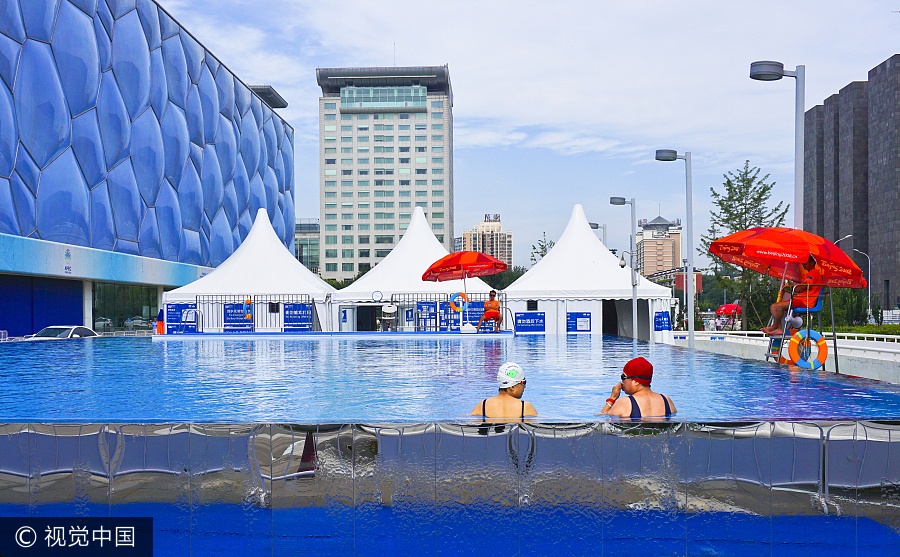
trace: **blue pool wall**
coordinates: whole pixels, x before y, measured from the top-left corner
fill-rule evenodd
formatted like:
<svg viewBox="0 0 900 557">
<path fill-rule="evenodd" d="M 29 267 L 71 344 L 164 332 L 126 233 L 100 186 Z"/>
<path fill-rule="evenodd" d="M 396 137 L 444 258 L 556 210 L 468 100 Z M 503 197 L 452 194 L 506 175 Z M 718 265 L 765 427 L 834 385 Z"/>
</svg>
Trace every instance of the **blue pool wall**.
<svg viewBox="0 0 900 557">
<path fill-rule="evenodd" d="M 21 336 L 34 333 L 47 326 L 83 323 L 83 296 L 82 283 L 78 281 L 20 275 L 10 275 L 0 274 L 0 290 L 4 295 L 4 310 L 0 320 L 3 329 L 8 331 L 8 336 Z"/>
<path fill-rule="evenodd" d="M 437 423 L 376 425 L 222 424 L 7 424 L 0 428 L 0 516 L 153 516 L 155 555 L 294 555 L 473 554 L 491 546 L 491 555 L 703 555 L 896 555 L 900 544 L 900 422 L 766 422 L 735 424 L 664 423 L 536 424 L 460 425 Z"/>
<path fill-rule="evenodd" d="M 153 0 L 1 0 L 0 5 L 0 233 L 214 268 L 228 257 L 247 235 L 259 208 L 264 208 L 284 245 L 292 248 L 294 221 L 294 130 Z"/>
</svg>

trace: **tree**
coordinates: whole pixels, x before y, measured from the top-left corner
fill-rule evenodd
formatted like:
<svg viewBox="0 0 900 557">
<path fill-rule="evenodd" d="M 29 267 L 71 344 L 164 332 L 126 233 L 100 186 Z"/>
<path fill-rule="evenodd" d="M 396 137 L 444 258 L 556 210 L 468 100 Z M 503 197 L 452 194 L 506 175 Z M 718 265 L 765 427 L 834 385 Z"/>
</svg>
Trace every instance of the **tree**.
<svg viewBox="0 0 900 557">
<path fill-rule="evenodd" d="M 490 287 L 496 290 L 503 290 L 524 274 L 528 270 L 524 267 L 520 266 L 515 266 L 510 269 L 493 275 L 481 277 Z"/>
<path fill-rule="evenodd" d="M 760 169 L 749 165 L 748 159 L 742 169 L 724 174 L 723 192 L 718 192 L 711 186 L 710 191 L 714 208 L 710 213 L 710 229 L 702 235 L 698 253 L 706 255 L 712 242 L 724 236 L 753 227 L 782 227 L 790 206 L 781 201 L 773 208 L 769 206 L 775 182 L 768 182 L 769 174 L 760 177 Z M 768 306 L 776 300 L 778 285 L 774 279 L 751 270 L 726 263 L 714 257 L 710 270 L 714 272 L 716 285 L 735 293 L 743 310 L 742 326 L 744 330 L 766 324 L 770 316 Z"/>
<path fill-rule="evenodd" d="M 346 279 L 341 280 L 335 279 L 323 279 L 330 285 L 339 290 L 345 288 L 360 278 L 367 273 L 371 269 L 367 268 L 359 271 L 354 277 Z"/>
<path fill-rule="evenodd" d="M 535 245 L 533 245 L 530 257 L 532 264 L 536 263 L 545 256 L 546 256 L 555 244 L 555 242 L 546 238 L 546 232 L 543 232 L 543 238 Z"/>
</svg>

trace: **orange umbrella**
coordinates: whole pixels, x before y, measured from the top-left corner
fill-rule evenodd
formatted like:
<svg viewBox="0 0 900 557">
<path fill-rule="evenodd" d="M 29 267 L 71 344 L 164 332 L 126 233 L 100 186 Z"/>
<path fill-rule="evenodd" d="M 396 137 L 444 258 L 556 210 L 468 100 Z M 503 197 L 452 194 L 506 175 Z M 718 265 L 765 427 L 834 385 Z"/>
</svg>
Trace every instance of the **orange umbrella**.
<svg viewBox="0 0 900 557">
<path fill-rule="evenodd" d="M 800 267 L 812 254 L 816 259 L 825 285 L 836 287 L 864 288 L 867 284 L 859 267 L 839 248 L 833 243 L 816 235 L 797 229 L 774 227 L 758 227 L 738 232 L 712 242 L 708 251 L 724 261 L 778 278 L 785 278 L 795 282 L 800 280 Z"/>
<path fill-rule="evenodd" d="M 495 258 L 483 253 L 471 251 L 462 251 L 449 254 L 430 265 L 422 277 L 422 281 L 443 281 L 491 275 L 507 270 L 507 264 Z"/>
<path fill-rule="evenodd" d="M 736 314 L 741 315 L 742 311 L 741 307 L 737 304 L 726 304 L 721 306 L 716 310 L 715 315 L 729 315 Z"/>
</svg>

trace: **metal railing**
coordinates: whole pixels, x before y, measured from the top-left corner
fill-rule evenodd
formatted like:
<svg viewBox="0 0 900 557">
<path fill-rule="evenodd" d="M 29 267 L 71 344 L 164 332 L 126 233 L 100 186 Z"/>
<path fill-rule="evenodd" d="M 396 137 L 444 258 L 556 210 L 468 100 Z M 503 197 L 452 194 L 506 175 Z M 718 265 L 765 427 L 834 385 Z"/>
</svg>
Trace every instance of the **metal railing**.
<svg viewBox="0 0 900 557">
<path fill-rule="evenodd" d="M 186 312 L 195 311 L 197 332 L 223 333 L 257 332 L 288 332 L 321 331 L 321 326 L 314 302 L 308 294 L 280 294 L 278 295 L 202 295 L 196 297 L 196 310 L 185 310 Z"/>
</svg>

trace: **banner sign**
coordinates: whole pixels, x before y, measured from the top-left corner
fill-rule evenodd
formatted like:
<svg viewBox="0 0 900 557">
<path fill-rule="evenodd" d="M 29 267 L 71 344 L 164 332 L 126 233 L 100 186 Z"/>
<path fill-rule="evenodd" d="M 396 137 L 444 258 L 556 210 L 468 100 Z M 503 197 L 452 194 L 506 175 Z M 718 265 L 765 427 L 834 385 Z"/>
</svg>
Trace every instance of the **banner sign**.
<svg viewBox="0 0 900 557">
<path fill-rule="evenodd" d="M 522 332 L 537 332 L 542 333 L 546 331 L 545 320 L 545 312 L 528 312 L 524 313 L 515 313 L 515 329 L 517 333 Z"/>
<path fill-rule="evenodd" d="M 196 303 L 168 303 L 165 308 L 166 334 L 187 333 L 196 333 L 195 312 L 190 312 L 187 317 L 182 327 L 182 316 L 184 311 L 189 310 L 196 310 Z"/>
<path fill-rule="evenodd" d="M 671 326 L 670 315 L 668 311 L 655 312 L 654 327 L 655 331 L 668 331 L 672 330 Z"/>
<path fill-rule="evenodd" d="M 567 312 L 567 332 L 591 332 L 591 312 Z"/>
<path fill-rule="evenodd" d="M 253 332 L 253 318 L 247 319 L 246 316 L 249 308 L 245 307 L 244 303 L 224 303 L 223 326 L 223 332 Z"/>
<path fill-rule="evenodd" d="M 284 332 L 305 332 L 313 330 L 313 303 L 284 303 Z"/>
</svg>

